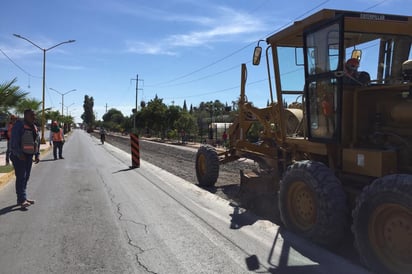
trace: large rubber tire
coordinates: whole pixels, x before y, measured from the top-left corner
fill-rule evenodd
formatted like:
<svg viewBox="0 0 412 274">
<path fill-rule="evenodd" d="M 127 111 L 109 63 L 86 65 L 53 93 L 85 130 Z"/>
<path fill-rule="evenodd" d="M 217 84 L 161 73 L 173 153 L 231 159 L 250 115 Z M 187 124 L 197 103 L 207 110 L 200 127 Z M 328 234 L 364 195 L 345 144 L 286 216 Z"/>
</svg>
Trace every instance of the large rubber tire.
<svg viewBox="0 0 412 274">
<path fill-rule="evenodd" d="M 372 184 L 365 187 L 357 200 L 355 209 L 353 211 L 353 220 L 352 231 L 355 237 L 355 245 L 363 262 L 376 273 L 412 273 L 412 175 L 402 174 L 395 174 L 376 179 Z"/>
<path fill-rule="evenodd" d="M 198 180 L 200 186 L 205 186 L 207 187 L 214 186 L 218 178 L 219 174 L 219 159 L 216 151 L 214 147 L 207 145 L 200 147 L 196 155 L 196 164 L 195 164 L 197 180 Z"/>
<path fill-rule="evenodd" d="M 326 246 L 333 246 L 339 243 L 343 238 L 348 227 L 348 213 L 346 197 L 340 182 L 329 168 L 321 162 L 302 161 L 289 166 L 281 181 L 279 197 L 279 207 L 282 221 L 288 229 L 307 238 L 316 243 Z"/>
</svg>

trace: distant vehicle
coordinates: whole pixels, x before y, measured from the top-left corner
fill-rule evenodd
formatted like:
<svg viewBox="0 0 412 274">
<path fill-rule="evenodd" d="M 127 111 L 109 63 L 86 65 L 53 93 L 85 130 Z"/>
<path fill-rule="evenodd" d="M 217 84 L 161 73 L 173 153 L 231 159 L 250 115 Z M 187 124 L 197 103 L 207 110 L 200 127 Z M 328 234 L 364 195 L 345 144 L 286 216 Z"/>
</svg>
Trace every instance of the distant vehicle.
<svg viewBox="0 0 412 274">
<path fill-rule="evenodd" d="M 7 129 L 6 127 L 2 127 L 4 128 L 0 128 L 0 141 L 4 139 L 6 139 Z"/>
</svg>

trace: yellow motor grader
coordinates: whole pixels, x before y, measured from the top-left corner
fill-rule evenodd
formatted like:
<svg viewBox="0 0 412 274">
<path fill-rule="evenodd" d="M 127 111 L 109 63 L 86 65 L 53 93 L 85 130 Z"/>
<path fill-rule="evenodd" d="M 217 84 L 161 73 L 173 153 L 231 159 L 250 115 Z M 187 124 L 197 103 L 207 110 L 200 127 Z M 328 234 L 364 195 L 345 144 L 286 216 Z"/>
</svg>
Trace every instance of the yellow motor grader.
<svg viewBox="0 0 412 274">
<path fill-rule="evenodd" d="M 243 158 L 251 159 L 258 163 L 260 168 L 253 176 L 241 173 L 241 181 L 259 184 L 259 178 L 267 183 L 266 191 L 278 192 L 280 217 L 286 228 L 322 245 L 330 246 L 339 244 L 350 227 L 354 235 L 355 245 L 362 260 L 369 268 L 378 273 L 412 273 L 412 21 L 412 17 L 395 15 L 324 9 L 266 38 L 267 48 L 265 53 L 269 83 L 269 105 L 264 108 L 255 108 L 245 95 L 247 72 L 244 63 L 241 70 L 241 89 L 237 117 L 227 132 L 229 136 L 227 150 L 219 153 L 211 146 L 200 146 L 196 158 L 196 172 L 199 186 L 213 186 L 217 181 L 220 165 Z M 253 65 L 259 65 L 263 49 L 258 44 L 253 55 Z M 259 141 L 248 138 L 252 125 L 259 127 Z M 284 102 L 293 100 L 293 104 L 285 106 Z"/>
</svg>

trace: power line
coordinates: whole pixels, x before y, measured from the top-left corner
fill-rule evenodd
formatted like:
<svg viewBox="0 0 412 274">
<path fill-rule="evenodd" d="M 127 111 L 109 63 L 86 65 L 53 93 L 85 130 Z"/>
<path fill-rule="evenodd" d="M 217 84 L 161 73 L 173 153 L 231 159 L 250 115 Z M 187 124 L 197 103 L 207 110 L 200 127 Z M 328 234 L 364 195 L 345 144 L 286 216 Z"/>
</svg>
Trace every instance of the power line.
<svg viewBox="0 0 412 274">
<path fill-rule="evenodd" d="M 13 64 L 23 72 L 30 77 L 38 78 L 42 78 L 43 77 L 35 76 L 34 76 L 26 71 L 20 66 L 15 62 L 1 49 L 0 48 L 0 52 Z"/>
<path fill-rule="evenodd" d="M 166 87 L 174 87 L 183 85 L 195 82 L 209 78 L 222 74 L 235 69 L 237 69 L 240 67 L 237 65 L 231 67 L 214 73 L 210 74 L 191 80 L 170 85 L 166 85 Z M 150 85 L 146 86 L 149 87 L 154 87 L 156 86 Z M 252 61 L 247 62 L 248 63 Z"/>
<path fill-rule="evenodd" d="M 238 89 L 240 88 L 240 85 L 239 85 L 228 88 L 226 88 L 214 91 L 202 93 L 190 96 L 172 97 L 162 98 L 166 100 L 177 99 L 182 99 L 198 97 L 214 94 L 221 93 L 231 90 Z M 256 84 L 267 81 L 267 78 L 262 79 L 258 80 L 249 83 L 248 82 L 246 86 L 250 86 Z"/>
<path fill-rule="evenodd" d="M 248 44 L 237 50 L 236 50 L 221 58 L 195 70 L 186 74 L 182 75 L 170 80 L 152 85 L 150 86 L 163 86 L 177 81 L 188 77 L 194 74 L 204 70 L 217 64 L 233 56 L 247 48 L 251 46 L 256 44 L 256 41 L 255 41 Z M 290 23 L 295 21 L 309 13 L 313 12 L 312 11 L 317 9 L 322 6 L 328 2 L 332 1 L 330 0 L 325 0 L 313 8 L 296 17 L 292 20 L 271 32 L 269 33 L 263 38 L 257 39 L 259 40 L 263 39 L 277 32 L 290 24 Z M 228 70 L 224 70 L 225 73 Z"/>
<path fill-rule="evenodd" d="M 388 0 L 382 0 L 381 2 L 377 3 L 376 4 L 371 6 L 372 7 L 368 7 L 368 8 L 363 10 L 363 11 L 367 11 L 376 7 L 382 4 Z"/>
</svg>

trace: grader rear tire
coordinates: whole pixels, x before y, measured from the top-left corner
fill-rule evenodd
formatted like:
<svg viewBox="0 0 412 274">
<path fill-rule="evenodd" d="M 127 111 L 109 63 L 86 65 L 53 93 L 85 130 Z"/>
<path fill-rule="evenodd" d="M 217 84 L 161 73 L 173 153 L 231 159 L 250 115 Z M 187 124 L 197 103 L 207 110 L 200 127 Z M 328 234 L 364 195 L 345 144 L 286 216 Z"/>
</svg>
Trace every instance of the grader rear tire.
<svg viewBox="0 0 412 274">
<path fill-rule="evenodd" d="M 216 151 L 214 147 L 206 145 L 207 146 L 201 146 L 198 150 L 196 157 L 196 164 L 195 164 L 197 180 L 198 180 L 200 186 L 207 187 L 214 186 L 217 180 L 219 173 L 219 159 Z"/>
<path fill-rule="evenodd" d="M 371 269 L 377 273 L 412 273 L 412 175 L 402 174 L 395 174 L 376 179 L 372 184 L 364 188 L 357 201 L 356 206 L 353 212 L 353 222 L 352 230 L 355 236 L 355 245 L 363 262 Z"/>
<path fill-rule="evenodd" d="M 326 246 L 333 246 L 340 242 L 343 238 L 348 225 L 346 197 L 340 182 L 335 176 L 329 168 L 322 163 L 309 161 L 302 161 L 289 166 L 280 184 L 279 207 L 282 221 L 288 229 L 309 239 L 319 244 Z"/>
</svg>

